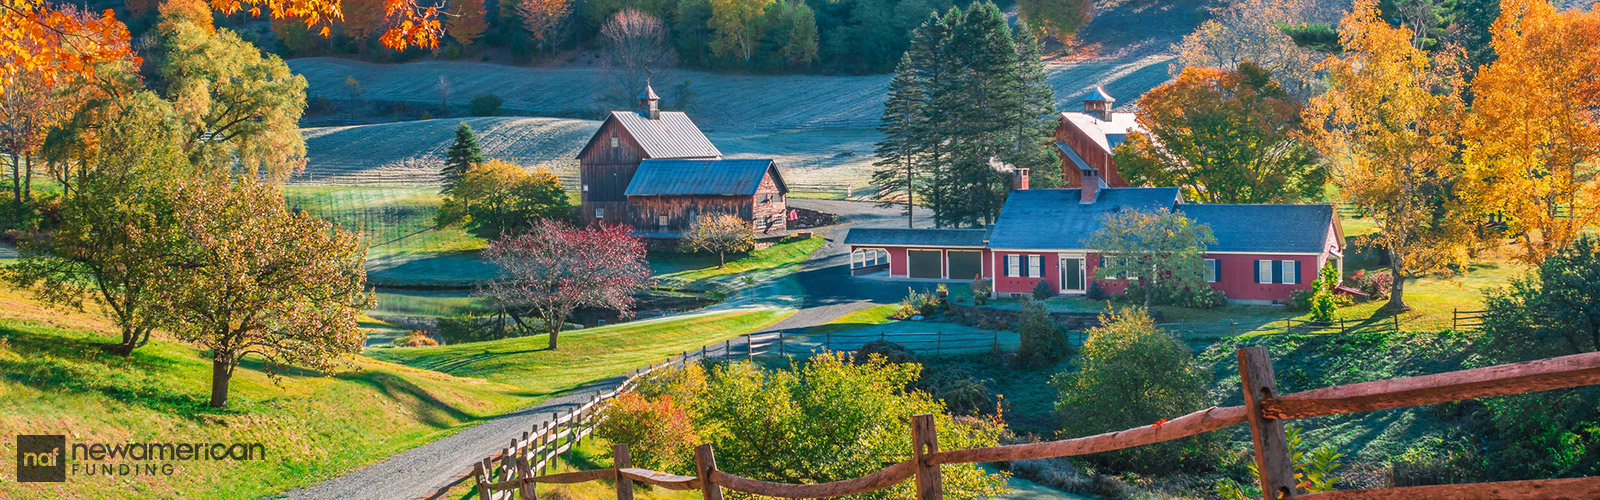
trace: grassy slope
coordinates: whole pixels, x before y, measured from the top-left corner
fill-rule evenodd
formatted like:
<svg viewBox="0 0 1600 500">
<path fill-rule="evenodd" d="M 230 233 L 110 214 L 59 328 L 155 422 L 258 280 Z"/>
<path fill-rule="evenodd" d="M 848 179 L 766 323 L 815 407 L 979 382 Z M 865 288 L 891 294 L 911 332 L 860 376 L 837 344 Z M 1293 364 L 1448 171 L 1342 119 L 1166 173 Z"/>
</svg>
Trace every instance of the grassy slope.
<svg viewBox="0 0 1600 500">
<path fill-rule="evenodd" d="M 659 361 L 669 356 L 754 331 L 786 317 L 791 311 L 772 309 L 757 309 L 640 321 L 599 328 L 578 330 L 562 334 L 560 350 L 547 350 L 547 338 L 542 336 L 435 347 L 374 350 L 371 355 L 379 359 L 460 376 L 479 377 L 518 386 L 523 396 L 540 397 L 571 389 Z"/>
<path fill-rule="evenodd" d="M 70 478 L 66 484 L 22 484 L 0 481 L 0 498 L 37 498 L 124 497 L 253 498 L 312 483 L 449 434 L 479 420 L 514 408 L 528 400 L 511 385 L 452 376 L 359 357 L 350 368 L 330 378 L 295 372 L 276 386 L 252 363 L 238 369 L 232 384 L 231 408 L 221 411 L 206 409 L 210 365 L 195 348 L 156 340 L 127 359 L 101 354 L 92 344 L 107 342 L 113 325 L 95 315 L 44 309 L 14 290 L 2 289 L 0 295 L 0 434 L 68 433 L 69 442 L 147 440 L 193 442 L 262 442 L 269 453 L 267 461 L 235 463 L 188 462 L 174 477 Z M 0 445 L 0 455 L 13 456 L 9 438 Z M 15 471 L 5 470 L 0 475 L 12 479 Z"/>
<path fill-rule="evenodd" d="M 705 289 L 734 286 L 743 286 L 733 281 L 747 277 L 754 280 L 765 280 L 795 272 L 801 262 L 825 243 L 821 237 L 809 239 L 783 242 L 764 249 L 756 250 L 730 261 L 725 266 L 718 268 L 715 256 L 696 254 L 674 254 L 653 256 L 651 262 L 653 267 L 661 269 L 684 269 L 656 276 L 666 286 Z"/>
</svg>

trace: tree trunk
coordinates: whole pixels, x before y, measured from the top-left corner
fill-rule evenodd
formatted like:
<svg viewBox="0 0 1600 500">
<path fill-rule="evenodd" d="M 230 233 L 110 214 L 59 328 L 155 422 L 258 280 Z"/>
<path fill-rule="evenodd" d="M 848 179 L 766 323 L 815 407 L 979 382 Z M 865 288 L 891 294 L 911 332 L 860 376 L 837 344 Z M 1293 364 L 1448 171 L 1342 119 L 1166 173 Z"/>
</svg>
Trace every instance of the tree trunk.
<svg viewBox="0 0 1600 500">
<path fill-rule="evenodd" d="M 229 389 L 229 384 L 231 377 L 231 367 L 229 362 L 213 358 L 212 389 L 210 403 L 210 407 L 215 408 L 226 408 Z"/>
<path fill-rule="evenodd" d="M 549 344 L 548 349 L 553 351 L 558 349 L 558 340 L 561 329 L 564 325 L 565 315 L 563 315 L 553 321 L 547 319 L 547 328 L 549 328 Z"/>
<path fill-rule="evenodd" d="M 725 268 L 725 252 L 720 251 L 718 252 L 719 258 L 719 264 L 718 269 L 722 269 Z"/>
<path fill-rule="evenodd" d="M 12 151 L 11 156 L 11 168 L 13 176 L 14 206 L 13 217 L 19 223 L 22 219 L 22 197 L 21 180 L 20 175 L 22 166 L 18 154 Z"/>
<path fill-rule="evenodd" d="M 1402 271 L 1403 268 L 1402 257 L 1392 250 L 1386 250 L 1386 253 L 1389 257 L 1391 274 L 1393 279 L 1391 286 L 1390 298 L 1382 310 L 1387 312 L 1398 313 L 1409 310 L 1409 306 L 1405 302 L 1403 297 L 1404 285 L 1405 280 Z"/>
<path fill-rule="evenodd" d="M 22 185 L 22 197 L 24 201 L 31 201 L 31 179 L 34 171 L 31 154 L 26 155 L 26 167 L 23 174 Z"/>
<path fill-rule="evenodd" d="M 1144 308 L 1147 314 L 1151 307 L 1153 295 L 1153 286 L 1143 280 L 1140 280 L 1141 287 L 1144 289 Z"/>
</svg>

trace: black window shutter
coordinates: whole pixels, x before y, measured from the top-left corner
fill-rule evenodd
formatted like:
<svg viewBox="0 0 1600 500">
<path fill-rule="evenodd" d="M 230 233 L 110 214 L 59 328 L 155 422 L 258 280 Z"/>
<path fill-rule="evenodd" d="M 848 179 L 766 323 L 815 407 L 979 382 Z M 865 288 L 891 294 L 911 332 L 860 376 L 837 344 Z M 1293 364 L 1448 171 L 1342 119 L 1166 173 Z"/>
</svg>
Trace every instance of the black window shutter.
<svg viewBox="0 0 1600 500">
<path fill-rule="evenodd" d="M 1283 283 L 1283 274 L 1282 261 L 1278 260 L 1272 260 L 1272 283 L 1279 284 Z"/>
<path fill-rule="evenodd" d="M 1298 284 L 1304 283 L 1301 272 L 1301 262 L 1295 259 L 1294 264 L 1294 271 L 1295 283 Z"/>
<path fill-rule="evenodd" d="M 1221 274 L 1220 259 L 1212 260 L 1213 276 L 1215 282 L 1221 282 Z"/>
</svg>

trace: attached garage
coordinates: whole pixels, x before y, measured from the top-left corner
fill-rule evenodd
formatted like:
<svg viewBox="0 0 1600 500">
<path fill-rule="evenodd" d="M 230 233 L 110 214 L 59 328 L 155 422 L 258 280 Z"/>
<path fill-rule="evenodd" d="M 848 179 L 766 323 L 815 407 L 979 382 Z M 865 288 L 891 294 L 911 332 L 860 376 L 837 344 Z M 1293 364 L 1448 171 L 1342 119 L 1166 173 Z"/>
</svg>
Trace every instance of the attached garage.
<svg viewBox="0 0 1600 500">
<path fill-rule="evenodd" d="M 908 266 L 908 274 L 910 278 L 917 278 L 938 279 L 942 278 L 943 252 L 938 250 L 908 250 L 907 254 Z"/>
<path fill-rule="evenodd" d="M 953 279 L 972 279 L 982 274 L 982 251 L 950 250 L 947 253 L 947 260 L 948 278 Z"/>
</svg>

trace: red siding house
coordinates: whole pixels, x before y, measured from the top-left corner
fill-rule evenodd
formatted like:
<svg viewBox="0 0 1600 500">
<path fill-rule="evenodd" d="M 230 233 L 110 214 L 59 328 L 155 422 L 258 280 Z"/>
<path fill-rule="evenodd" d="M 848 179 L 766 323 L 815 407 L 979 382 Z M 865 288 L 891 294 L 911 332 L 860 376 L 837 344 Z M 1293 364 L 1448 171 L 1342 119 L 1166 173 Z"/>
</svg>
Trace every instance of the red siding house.
<svg viewBox="0 0 1600 500">
<path fill-rule="evenodd" d="M 853 228 L 844 242 L 852 248 L 852 274 L 880 274 L 888 278 L 971 281 L 970 268 L 992 282 L 996 296 L 1029 295 L 1040 280 L 1045 281 L 1057 294 L 1086 294 L 1102 255 L 1086 243 L 1107 214 L 1125 210 L 1154 211 L 1163 208 L 1173 210 L 1211 228 L 1218 242 L 1207 249 L 1208 281 L 1235 303 L 1264 303 L 1288 301 L 1291 291 L 1308 289 L 1318 269 L 1330 261 L 1342 271 L 1343 235 L 1331 205 L 1202 205 L 1182 203 L 1178 188 L 1109 188 L 1092 186 L 1086 189 L 1013 190 L 994 226 L 988 229 L 911 229 Z M 1112 279 L 1098 281 L 1108 293 L 1119 293 L 1129 281 Z M 976 266 L 967 263 L 970 255 L 981 260 Z"/>
</svg>

